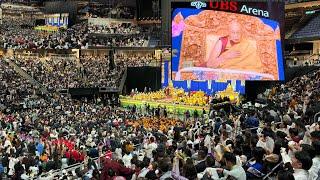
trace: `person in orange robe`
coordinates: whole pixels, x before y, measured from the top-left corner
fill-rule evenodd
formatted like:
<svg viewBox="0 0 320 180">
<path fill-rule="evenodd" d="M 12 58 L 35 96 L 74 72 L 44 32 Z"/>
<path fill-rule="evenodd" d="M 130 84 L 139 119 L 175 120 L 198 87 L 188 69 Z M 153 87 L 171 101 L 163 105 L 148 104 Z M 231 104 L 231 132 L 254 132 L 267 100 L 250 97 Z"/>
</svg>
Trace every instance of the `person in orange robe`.
<svg viewBox="0 0 320 180">
<path fill-rule="evenodd" d="M 207 67 L 213 68 L 226 69 L 230 69 L 247 71 L 262 72 L 262 65 L 261 60 L 257 52 L 257 48 L 253 41 L 243 38 L 241 26 L 238 22 L 234 21 L 230 23 L 229 30 L 229 36 L 220 37 L 213 47 L 209 55 L 209 57 L 205 62 Z"/>
</svg>

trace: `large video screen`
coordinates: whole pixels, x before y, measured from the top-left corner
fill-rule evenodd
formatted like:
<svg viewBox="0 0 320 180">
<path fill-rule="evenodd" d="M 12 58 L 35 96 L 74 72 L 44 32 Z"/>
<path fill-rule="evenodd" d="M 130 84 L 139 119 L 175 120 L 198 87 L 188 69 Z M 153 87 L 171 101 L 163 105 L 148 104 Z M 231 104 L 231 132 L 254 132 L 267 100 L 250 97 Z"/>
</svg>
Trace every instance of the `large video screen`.
<svg viewBox="0 0 320 180">
<path fill-rule="evenodd" d="M 172 57 L 172 80 L 284 80 L 284 72 L 281 39 L 279 23 L 273 20 L 249 15 L 220 11 L 189 8 L 175 8 L 172 13 L 172 51 L 174 55 Z"/>
</svg>

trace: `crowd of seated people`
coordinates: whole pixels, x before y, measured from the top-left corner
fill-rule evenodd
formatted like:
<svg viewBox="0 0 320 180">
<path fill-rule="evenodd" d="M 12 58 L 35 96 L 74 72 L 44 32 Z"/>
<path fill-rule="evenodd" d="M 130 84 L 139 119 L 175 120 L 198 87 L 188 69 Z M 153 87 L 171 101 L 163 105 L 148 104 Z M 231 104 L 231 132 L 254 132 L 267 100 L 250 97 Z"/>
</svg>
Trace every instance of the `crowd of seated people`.
<svg viewBox="0 0 320 180">
<path fill-rule="evenodd" d="M 122 67 L 118 66 L 113 69 L 109 69 L 109 61 L 108 57 L 100 57 L 82 56 L 79 61 L 75 58 L 45 58 L 41 59 L 37 58 L 12 58 L 11 60 L 13 61 L 24 70 L 31 76 L 36 80 L 45 86 L 48 90 L 53 91 L 68 88 L 75 88 L 98 87 L 105 87 L 116 88 L 119 86 L 119 82 L 122 77 L 123 69 Z"/>
<path fill-rule="evenodd" d="M 94 37 L 90 38 L 89 42 L 89 46 L 102 47 L 146 47 L 148 44 L 148 36 L 144 35 L 125 35 L 127 36 L 103 37 Z"/>
<path fill-rule="evenodd" d="M 26 20 L 18 18 L 12 18 L 8 17 L 8 18 L 3 19 L 3 23 L 0 27 L 1 30 L 0 34 L 1 38 L 1 47 L 8 49 L 64 49 L 75 48 L 82 49 L 87 48 L 88 44 L 87 45 L 88 40 L 87 39 L 88 35 L 87 30 L 87 23 L 81 23 L 77 24 L 67 29 L 61 29 L 57 32 L 45 32 L 36 30 L 29 26 L 23 26 L 20 24 Z"/>
<path fill-rule="evenodd" d="M 157 61 L 153 54 L 142 55 L 130 54 L 116 54 L 115 57 L 115 61 L 117 65 L 119 65 L 129 67 L 135 67 L 150 66 L 152 63 L 157 62 Z"/>
<path fill-rule="evenodd" d="M 108 56 L 103 57 L 83 56 L 80 59 L 81 66 L 84 68 L 85 74 L 84 72 L 85 78 L 86 79 L 88 79 L 88 84 L 93 87 L 104 87 L 117 88 L 122 77 L 123 70 L 123 66 L 117 66 L 113 69 L 110 69 L 109 66 L 110 61 Z"/>
<path fill-rule="evenodd" d="M 13 69 L 9 68 L 8 64 L 4 61 L 5 60 L 0 59 L 0 108 L 1 110 L 6 109 L 6 111 L 10 111 L 10 107 L 18 108 L 22 106 L 27 107 L 31 107 L 34 105 L 32 104 L 24 103 L 25 98 L 26 99 L 31 98 L 37 94 L 38 92 L 38 87 L 34 87 L 29 81 L 24 79 L 17 74 Z"/>
<path fill-rule="evenodd" d="M 277 180 L 298 179 L 318 179 L 320 167 L 320 132 L 319 119 L 314 122 L 314 115 L 320 111 L 319 103 L 320 97 L 320 71 L 299 77 L 285 84 L 274 87 L 267 95 L 267 107 L 252 106 L 227 113 L 224 109 L 203 112 L 201 118 L 197 115 L 181 120 L 169 118 L 165 108 L 145 106 L 141 109 L 134 106 L 129 109 L 123 109 L 116 106 L 110 106 L 101 101 L 101 97 L 97 97 L 94 101 L 77 101 L 61 96 L 53 96 L 50 101 L 45 101 L 40 98 L 34 100 L 39 106 L 28 108 L 13 112 L 2 111 L 0 115 L 0 148 L 1 154 L 0 175 L 13 179 L 31 179 L 47 173 L 47 177 L 43 177 L 38 179 L 78 178 L 89 179 L 186 179 L 236 179 L 240 180 L 260 178 L 270 172 L 277 165 L 282 162 L 273 172 L 270 176 L 277 176 Z M 84 162 L 85 168 L 63 173 L 62 177 L 52 177 L 51 171 L 65 167 L 78 162 Z M 92 159 L 101 156 L 102 170 Z"/>
<path fill-rule="evenodd" d="M 135 12 L 134 8 L 126 6 L 117 6 L 113 8 L 104 7 L 98 8 L 89 8 L 89 16 L 92 17 L 110 18 L 119 19 L 134 19 Z"/>
<path fill-rule="evenodd" d="M 88 31 L 90 33 L 108 34 L 138 34 L 140 33 L 140 29 L 138 26 L 134 25 L 131 23 L 116 23 L 118 24 L 100 25 L 95 25 L 89 24 Z"/>
<path fill-rule="evenodd" d="M 102 46 L 125 47 L 140 47 L 147 46 L 149 37 L 148 34 L 153 29 L 137 27 L 133 25 L 123 24 L 112 26 L 92 26 L 88 27 L 88 23 L 84 22 L 76 24 L 71 27 L 66 29 L 62 28 L 55 32 L 51 32 L 35 30 L 32 21 L 28 21 L 30 25 L 25 24 L 26 20 L 14 17 L 8 17 L 3 19 L 3 23 L 0 27 L 0 46 L 6 49 L 77 49 L 86 49 L 90 46 Z M 89 35 L 93 33 L 96 34 L 119 34 L 122 36 L 100 37 Z"/>
<path fill-rule="evenodd" d="M 26 1 L 22 0 L 2 0 L 2 3 L 8 3 L 17 4 L 21 4 L 28 3 Z"/>
<path fill-rule="evenodd" d="M 76 63 L 75 59 L 71 60 L 65 59 L 42 59 L 31 57 L 32 58 L 26 57 L 28 58 L 12 58 L 11 60 L 13 61 L 24 70 L 33 78 L 44 85 L 49 91 L 59 90 L 59 89 L 76 87 L 81 85 L 81 79 L 79 69 Z"/>
</svg>

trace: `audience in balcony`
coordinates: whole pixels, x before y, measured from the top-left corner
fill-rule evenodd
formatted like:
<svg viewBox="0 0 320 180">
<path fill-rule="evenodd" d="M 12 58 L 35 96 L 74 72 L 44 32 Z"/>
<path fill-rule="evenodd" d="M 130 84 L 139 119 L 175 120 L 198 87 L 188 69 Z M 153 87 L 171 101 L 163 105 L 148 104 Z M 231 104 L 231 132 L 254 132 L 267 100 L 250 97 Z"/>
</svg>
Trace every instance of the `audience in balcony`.
<svg viewBox="0 0 320 180">
<path fill-rule="evenodd" d="M 12 109 L 9 107 L 19 108 L 22 106 L 26 108 L 30 108 L 37 104 L 31 103 L 25 103 L 24 99 L 28 99 L 31 98 L 35 96 L 39 93 L 38 87 L 33 86 L 29 81 L 24 79 L 19 75 L 12 69 L 9 66 L 5 61 L 1 60 L 0 61 L 0 111 L 3 110 L 9 111 Z"/>
<path fill-rule="evenodd" d="M 35 30 L 33 26 L 24 26 L 20 25 L 25 21 L 18 18 L 8 18 L 3 19 L 3 23 L 0 27 L 0 47 L 7 49 L 86 49 L 90 46 L 127 47 L 143 47 L 148 45 L 149 36 L 151 29 L 142 29 L 131 25 L 129 26 L 123 25 L 109 27 L 99 26 L 95 26 L 88 28 L 88 24 L 84 22 L 82 23 L 76 24 L 69 28 L 65 29 L 60 29 L 56 32 L 50 32 Z M 89 33 L 103 34 L 108 33 L 122 35 L 120 36 L 101 37 L 94 35 L 89 37 Z M 147 34 L 140 32 L 148 32 Z"/>
<path fill-rule="evenodd" d="M 82 56 L 80 59 L 80 63 L 83 68 L 83 74 L 85 79 L 88 79 L 87 83 L 88 81 L 89 86 L 94 87 L 105 87 L 116 88 L 119 86 L 119 82 L 121 81 L 123 70 L 122 66 L 116 66 L 116 68 L 112 69 L 111 70 L 109 65 L 110 61 L 108 56 L 104 57 Z"/>
<path fill-rule="evenodd" d="M 112 37 L 92 37 L 89 42 L 90 47 L 91 46 L 100 47 L 146 47 L 148 44 L 148 36 L 144 35 L 125 35 L 127 36 L 118 37 L 120 36 Z"/>
<path fill-rule="evenodd" d="M 48 88 L 48 90 L 52 91 L 69 88 L 103 87 L 116 88 L 119 86 L 119 82 L 122 77 L 123 68 L 119 66 L 114 69 L 109 68 L 109 57 L 100 57 L 82 56 L 79 61 L 75 58 L 47 58 L 43 59 L 35 58 L 12 58 L 12 60 L 36 80 L 41 83 Z"/>
<path fill-rule="evenodd" d="M 2 42 L 1 47 L 8 49 L 65 49 L 76 48 L 80 49 L 87 48 L 88 44 L 86 43 L 88 42 L 87 37 L 88 37 L 87 30 L 87 25 L 84 23 L 77 24 L 67 29 L 61 29 L 57 32 L 44 32 L 33 29 L 34 27 L 21 27 L 21 21 L 25 21 L 18 18 L 8 18 L 10 17 L 3 19 L 3 23 L 0 27 L 1 30 L 0 35 L 0 41 Z"/>
<path fill-rule="evenodd" d="M 118 23 L 118 24 L 100 25 L 89 25 L 88 29 L 89 33 L 107 34 L 123 34 L 121 35 L 130 34 L 139 34 L 140 32 L 140 28 L 130 23 Z"/>
<path fill-rule="evenodd" d="M 159 60 L 156 59 L 153 54 L 140 55 L 134 54 L 119 54 L 115 55 L 115 61 L 117 65 L 119 65 L 129 67 L 134 67 L 151 66 L 153 65 L 160 66 Z"/>
<path fill-rule="evenodd" d="M 117 6 L 113 8 L 104 8 L 106 7 L 98 8 L 94 8 L 90 7 L 89 10 L 89 16 L 92 17 L 110 18 L 119 19 L 134 19 L 135 13 L 135 9 L 131 7 L 125 6 Z"/>
</svg>

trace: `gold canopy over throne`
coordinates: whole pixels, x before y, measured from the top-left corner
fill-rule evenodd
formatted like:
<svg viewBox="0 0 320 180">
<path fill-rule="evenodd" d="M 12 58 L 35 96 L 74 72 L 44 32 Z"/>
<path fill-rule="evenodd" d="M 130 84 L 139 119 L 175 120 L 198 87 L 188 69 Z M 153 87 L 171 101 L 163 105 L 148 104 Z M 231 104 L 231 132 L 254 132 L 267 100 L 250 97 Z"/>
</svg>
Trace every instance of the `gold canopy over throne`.
<svg viewBox="0 0 320 180">
<path fill-rule="evenodd" d="M 228 35 L 229 29 L 228 22 L 236 21 L 241 25 L 243 37 L 253 41 L 257 49 L 257 54 L 259 55 L 262 65 L 261 73 L 271 74 L 278 80 L 277 54 L 276 49 L 276 40 L 280 40 L 280 31 L 278 26 L 274 31 L 269 25 L 264 24 L 262 20 L 257 17 L 239 14 L 232 14 L 231 16 L 229 12 L 205 10 L 197 15 L 188 16 L 185 20 L 185 28 L 183 33 L 179 65 L 179 69 L 186 67 L 186 63 L 189 67 L 191 62 L 193 67 L 198 67 L 204 64 L 205 60 L 208 56 L 208 52 L 212 47 L 212 42 L 215 37 L 223 37 Z"/>
</svg>

